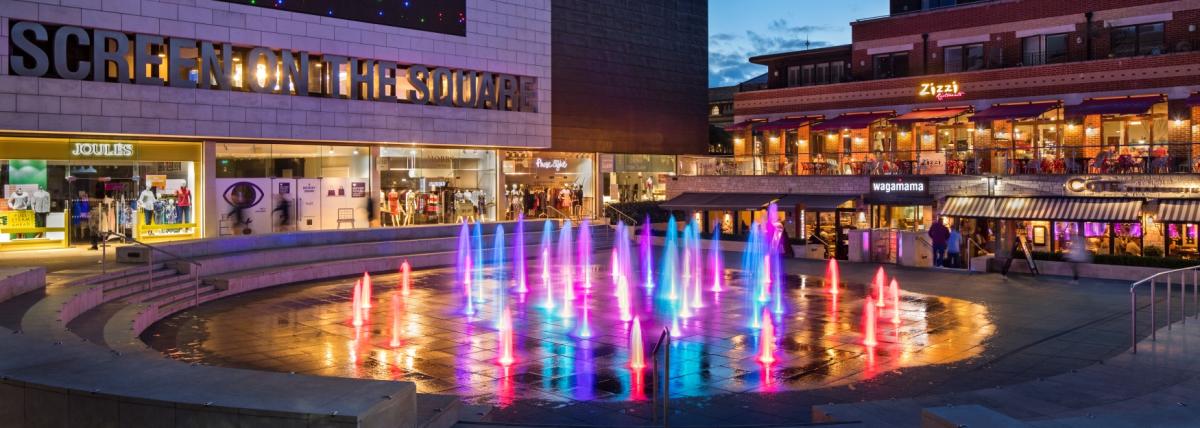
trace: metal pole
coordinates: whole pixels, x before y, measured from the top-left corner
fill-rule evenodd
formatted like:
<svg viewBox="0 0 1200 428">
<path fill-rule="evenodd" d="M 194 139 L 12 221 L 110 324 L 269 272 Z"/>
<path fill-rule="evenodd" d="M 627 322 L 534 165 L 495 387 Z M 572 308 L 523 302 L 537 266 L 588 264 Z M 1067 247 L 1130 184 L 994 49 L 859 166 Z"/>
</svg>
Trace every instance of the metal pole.
<svg viewBox="0 0 1200 428">
<path fill-rule="evenodd" d="M 1186 290 L 1187 292 L 1186 283 L 1186 277 L 1185 272 L 1180 272 L 1181 277 L 1180 280 L 1180 284 L 1181 290 L 1180 294 L 1181 308 L 1180 312 L 1181 318 L 1181 323 L 1186 325 L 1186 309 Z"/>
<path fill-rule="evenodd" d="M 193 270 L 194 292 L 194 302 L 193 307 L 198 306 L 199 302 L 199 287 L 200 283 L 199 276 L 199 266 L 192 263 L 191 268 Z"/>
<path fill-rule="evenodd" d="M 102 274 L 106 275 L 107 271 L 106 266 L 107 255 L 106 257 L 107 249 L 106 239 L 102 239 L 101 245 L 102 255 L 100 262 L 102 266 Z"/>
<path fill-rule="evenodd" d="M 147 290 L 150 290 L 154 288 L 153 263 L 153 255 L 154 249 L 147 246 L 148 251 L 147 262 L 148 260 L 147 269 L 147 273 L 149 286 L 148 286 Z"/>
<path fill-rule="evenodd" d="M 1171 330 L 1172 319 L 1171 308 L 1171 297 L 1172 293 L 1171 284 L 1171 276 L 1169 273 L 1166 275 L 1166 293 L 1167 291 L 1166 300 L 1166 324 L 1169 330 Z"/>
<path fill-rule="evenodd" d="M 1131 343 L 1132 353 L 1137 354 L 1137 341 L 1136 337 L 1137 325 L 1137 301 L 1135 289 L 1131 288 L 1130 292 L 1131 312 Z"/>
<path fill-rule="evenodd" d="M 1156 286 L 1155 279 L 1152 278 L 1150 282 L 1150 297 L 1151 301 L 1150 310 L 1151 308 L 1150 314 L 1152 337 L 1152 341 L 1156 341 L 1156 303 L 1155 290 Z"/>
<path fill-rule="evenodd" d="M 1193 307 L 1195 308 L 1196 312 L 1194 316 L 1196 318 L 1200 318 L 1200 282 L 1197 281 L 1197 270 L 1193 270 Z"/>
<path fill-rule="evenodd" d="M 669 332 L 666 336 L 666 346 L 664 354 L 664 363 L 663 396 L 663 428 L 669 428 L 669 401 L 670 363 L 670 349 L 672 344 L 672 340 Z"/>
<path fill-rule="evenodd" d="M 654 390 L 651 395 L 652 399 L 652 422 L 657 422 L 657 414 L 658 412 L 657 403 L 659 391 L 658 376 L 659 365 L 658 360 L 658 354 L 654 353 L 653 357 L 655 366 L 652 372 L 652 385 L 654 386 Z"/>
</svg>

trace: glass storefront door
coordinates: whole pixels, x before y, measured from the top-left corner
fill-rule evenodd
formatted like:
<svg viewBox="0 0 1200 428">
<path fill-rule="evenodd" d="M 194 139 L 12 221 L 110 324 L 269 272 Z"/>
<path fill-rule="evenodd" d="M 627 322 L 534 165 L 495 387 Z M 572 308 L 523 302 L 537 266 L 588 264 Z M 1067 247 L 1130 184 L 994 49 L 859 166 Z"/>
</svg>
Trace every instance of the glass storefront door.
<svg viewBox="0 0 1200 428">
<path fill-rule="evenodd" d="M 509 200 L 518 198 L 522 201 L 519 207 L 527 218 L 595 217 L 597 200 L 595 185 L 595 155 L 589 153 L 506 151 L 502 160 L 503 186 L 510 193 Z"/>
<path fill-rule="evenodd" d="M 491 150 L 418 148 L 408 147 L 382 147 L 380 161 L 381 177 L 379 217 L 384 227 L 426 224 L 457 223 L 463 221 L 495 221 L 498 215 L 505 215 L 509 207 L 497 207 L 496 152 Z"/>
</svg>

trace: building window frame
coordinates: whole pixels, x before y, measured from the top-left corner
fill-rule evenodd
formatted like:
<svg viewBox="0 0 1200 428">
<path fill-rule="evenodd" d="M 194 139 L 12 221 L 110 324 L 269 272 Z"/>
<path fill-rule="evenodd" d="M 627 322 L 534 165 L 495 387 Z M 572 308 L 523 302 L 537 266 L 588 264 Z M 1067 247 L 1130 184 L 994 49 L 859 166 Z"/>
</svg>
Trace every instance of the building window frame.
<svg viewBox="0 0 1200 428">
<path fill-rule="evenodd" d="M 1069 33 L 1056 33 L 1052 34 L 1042 34 L 1025 37 L 1021 39 L 1021 63 L 1026 66 L 1061 63 L 1067 62 L 1069 49 Z M 1058 45 L 1061 41 L 1061 50 L 1050 51 L 1050 45 Z M 1031 51 L 1031 44 L 1034 49 Z"/>
<path fill-rule="evenodd" d="M 902 52 L 896 52 L 879 54 L 872 56 L 873 75 L 875 79 L 881 79 L 901 77 L 907 77 L 909 73 L 910 54 L 907 50 Z M 904 67 L 897 67 L 897 59 L 903 58 Z"/>
<path fill-rule="evenodd" d="M 980 70 L 985 69 L 985 51 L 983 42 L 970 44 L 947 46 L 943 48 L 943 73 L 949 73 Z M 956 57 L 953 61 L 951 52 L 957 52 Z"/>
<path fill-rule="evenodd" d="M 789 87 L 800 86 L 801 83 L 800 78 L 800 66 L 788 66 L 786 69 L 786 73 L 787 79 L 786 86 Z"/>
<path fill-rule="evenodd" d="M 1158 55 L 1166 52 L 1165 22 L 1153 22 L 1140 24 L 1112 27 L 1109 32 L 1110 40 L 1110 57 L 1130 57 L 1135 56 Z M 1156 34 L 1155 40 L 1149 40 Z M 1118 36 L 1123 33 L 1127 33 L 1123 36 Z"/>
</svg>

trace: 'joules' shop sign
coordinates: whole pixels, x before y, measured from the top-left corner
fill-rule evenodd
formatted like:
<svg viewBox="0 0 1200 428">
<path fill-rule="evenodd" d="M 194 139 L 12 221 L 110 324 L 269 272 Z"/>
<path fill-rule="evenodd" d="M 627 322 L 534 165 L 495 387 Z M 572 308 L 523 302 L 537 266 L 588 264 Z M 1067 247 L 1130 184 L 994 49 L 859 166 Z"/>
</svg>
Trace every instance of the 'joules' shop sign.
<svg viewBox="0 0 1200 428">
<path fill-rule="evenodd" d="M 255 47 L 249 48 L 192 39 L 120 32 L 71 26 L 55 26 L 26 21 L 14 21 L 10 27 L 10 75 L 130 83 L 149 85 L 380 101 L 511 111 L 536 112 L 536 78 L 479 71 L 401 64 L 391 61 Z"/>
</svg>

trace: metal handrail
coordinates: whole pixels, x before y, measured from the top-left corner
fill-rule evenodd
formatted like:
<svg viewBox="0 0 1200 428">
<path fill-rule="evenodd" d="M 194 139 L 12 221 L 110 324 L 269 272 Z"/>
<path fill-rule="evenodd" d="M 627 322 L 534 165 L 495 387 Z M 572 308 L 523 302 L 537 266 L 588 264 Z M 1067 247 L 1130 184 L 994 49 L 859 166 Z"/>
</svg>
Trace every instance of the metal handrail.
<svg viewBox="0 0 1200 428">
<path fill-rule="evenodd" d="M 621 218 L 626 219 L 630 221 L 629 225 L 639 225 L 639 221 L 635 219 L 631 216 L 625 213 L 619 209 L 613 206 L 613 204 L 605 204 L 605 210 L 610 210 L 618 214 Z"/>
<path fill-rule="evenodd" d="M 173 258 L 164 261 L 164 262 L 177 260 L 188 263 L 193 267 L 190 271 L 193 282 L 193 307 L 198 306 L 199 302 L 199 288 L 200 284 L 199 277 L 200 268 L 202 264 L 190 257 L 182 256 L 154 245 L 152 245 L 116 232 L 105 232 L 100 235 L 106 242 L 109 237 L 115 236 L 119 237 L 126 241 L 130 241 L 140 245 L 148 249 L 147 258 L 146 274 L 148 283 L 147 289 L 154 289 L 154 276 L 153 272 L 154 258 L 153 256 L 155 251 L 161 252 Z M 102 273 L 106 274 L 107 270 L 105 264 L 107 259 L 106 254 L 107 245 L 103 251 L 101 262 L 102 266 Z"/>
<path fill-rule="evenodd" d="M 973 246 L 974 248 L 979 250 L 985 254 L 990 254 L 990 252 L 979 243 L 972 238 L 968 238 L 967 241 L 969 243 L 968 248 L 969 249 Z M 968 272 L 973 272 L 973 265 L 970 260 L 973 259 L 973 256 L 969 256 L 967 259 L 968 268 Z"/>
<path fill-rule="evenodd" d="M 1178 273 L 1179 277 L 1181 323 L 1186 323 L 1187 272 L 1192 271 L 1193 308 L 1199 309 L 1193 318 L 1200 318 L 1200 276 L 1200 265 L 1189 267 L 1181 268 L 1160 272 L 1132 283 L 1130 287 L 1131 329 L 1131 353 L 1137 354 L 1137 289 L 1140 285 L 1147 284 L 1150 289 L 1150 303 L 1151 341 L 1156 341 L 1157 324 L 1156 311 L 1156 296 L 1157 280 L 1161 277 L 1166 279 L 1166 303 L 1167 329 L 1170 330 L 1174 322 L 1171 312 L 1172 290 L 1172 275 Z"/>
<path fill-rule="evenodd" d="M 663 397 L 662 418 L 663 427 L 669 427 L 669 409 L 670 355 L 671 337 L 669 327 L 664 327 L 651 353 L 652 359 L 655 363 L 655 368 L 653 372 L 653 382 L 655 389 L 652 395 L 652 421 L 658 421 L 658 404 L 657 402 L 659 393 L 658 374 L 658 354 L 661 347 L 664 351 L 664 372 L 661 392 Z"/>
</svg>

